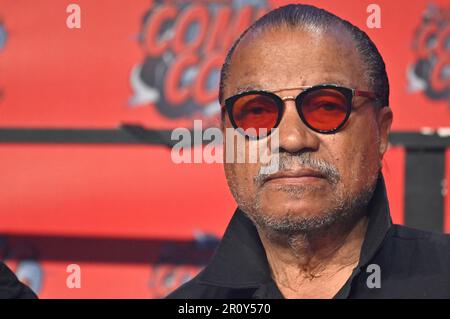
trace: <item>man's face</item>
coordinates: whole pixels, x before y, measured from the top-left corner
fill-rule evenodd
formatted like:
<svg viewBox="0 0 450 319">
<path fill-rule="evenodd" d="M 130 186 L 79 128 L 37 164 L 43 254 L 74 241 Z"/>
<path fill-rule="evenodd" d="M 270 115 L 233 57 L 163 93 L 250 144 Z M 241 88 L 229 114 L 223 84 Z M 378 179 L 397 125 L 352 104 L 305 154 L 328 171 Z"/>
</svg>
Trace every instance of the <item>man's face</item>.
<svg viewBox="0 0 450 319">
<path fill-rule="evenodd" d="M 336 220 L 347 217 L 354 210 L 364 207 L 372 194 L 381 166 L 381 160 L 387 146 L 387 138 L 392 118 L 389 107 L 378 111 L 369 99 L 362 97 L 354 97 L 351 115 L 345 126 L 335 134 L 323 134 L 312 131 L 300 119 L 293 100 L 285 101 L 285 111 L 279 126 L 279 151 L 273 151 L 272 156 L 279 155 L 280 169 L 277 176 L 260 175 L 262 163 L 225 163 L 225 173 L 231 190 L 239 206 L 260 226 L 288 232 L 294 230 L 306 232 L 332 224 Z M 371 91 L 364 74 L 365 69 L 350 37 L 344 32 L 327 33 L 320 32 L 312 33 L 283 27 L 264 31 L 256 36 L 251 35 L 244 38 L 234 53 L 224 89 L 225 98 L 235 95 L 244 88 L 272 91 L 276 90 L 280 97 L 295 96 L 303 90 L 292 88 L 322 84 L 337 84 L 350 88 Z M 257 141 L 247 140 L 245 146 L 247 151 Z M 224 124 L 225 128 L 232 126 L 227 115 Z M 313 176 L 305 175 L 305 169 L 311 171 Z"/>
</svg>

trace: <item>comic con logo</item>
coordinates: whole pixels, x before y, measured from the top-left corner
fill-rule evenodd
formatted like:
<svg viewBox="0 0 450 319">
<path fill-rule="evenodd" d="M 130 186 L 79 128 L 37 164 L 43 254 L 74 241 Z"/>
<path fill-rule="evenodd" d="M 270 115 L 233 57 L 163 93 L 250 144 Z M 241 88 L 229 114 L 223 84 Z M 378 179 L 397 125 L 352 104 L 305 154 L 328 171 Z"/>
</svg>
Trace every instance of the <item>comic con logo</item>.
<svg viewBox="0 0 450 319">
<path fill-rule="evenodd" d="M 408 68 L 409 89 L 411 92 L 418 91 L 423 91 L 429 99 L 438 100 L 446 100 L 450 102 L 450 7 L 446 8 L 440 8 L 431 4 L 425 11 L 423 15 L 421 24 L 416 31 L 413 42 L 413 47 L 416 57 L 416 63 Z"/>
<path fill-rule="evenodd" d="M 3 50 L 6 44 L 7 35 L 5 27 L 1 19 L 0 20 L 0 53 Z"/>
<path fill-rule="evenodd" d="M 194 240 L 183 243 L 169 242 L 162 243 L 157 258 L 150 268 L 150 276 L 148 285 L 152 298 L 162 298 L 198 274 L 201 269 L 208 263 L 219 243 L 219 238 L 214 235 L 197 230 L 194 233 Z"/>
<path fill-rule="evenodd" d="M 170 119 L 187 118 L 205 118 L 216 116 L 220 109 L 217 98 L 220 70 L 228 49 L 239 35 L 243 31 L 254 21 L 267 11 L 266 0 L 226 1 L 166 1 L 155 1 L 153 5 L 143 17 L 138 40 L 145 57 L 142 62 L 134 67 L 131 73 L 130 82 L 133 94 L 129 101 L 130 106 L 139 106 L 154 105 L 162 116 Z"/>
<path fill-rule="evenodd" d="M 2 52 L 6 44 L 7 36 L 6 28 L 5 27 L 3 22 L 1 18 L 0 19 L 0 53 Z M 1 88 L 0 86 L 0 102 L 3 96 L 3 92 Z"/>
</svg>

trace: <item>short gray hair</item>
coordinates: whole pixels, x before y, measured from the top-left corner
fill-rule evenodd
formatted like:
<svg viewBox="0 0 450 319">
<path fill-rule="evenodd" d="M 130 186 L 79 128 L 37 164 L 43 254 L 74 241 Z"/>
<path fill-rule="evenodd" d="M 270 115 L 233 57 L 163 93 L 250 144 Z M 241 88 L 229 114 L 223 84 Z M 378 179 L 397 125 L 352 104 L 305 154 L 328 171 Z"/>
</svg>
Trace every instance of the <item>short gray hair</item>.
<svg viewBox="0 0 450 319">
<path fill-rule="evenodd" d="M 370 89 L 374 91 L 379 98 L 379 102 L 384 106 L 389 106 L 389 84 L 384 61 L 376 46 L 364 31 L 361 30 L 349 22 L 325 10 L 309 5 L 295 4 L 291 4 L 271 11 L 259 19 L 246 29 L 234 43 L 228 53 L 220 73 L 219 96 L 219 102 L 222 103 L 224 98 L 224 88 L 233 54 L 237 46 L 246 34 L 261 31 L 268 27 L 282 26 L 282 25 L 294 27 L 306 27 L 310 29 L 325 30 L 331 27 L 341 26 L 344 30 L 348 31 L 354 41 L 367 71 L 366 75 Z M 224 116 L 222 111 L 222 117 Z"/>
</svg>

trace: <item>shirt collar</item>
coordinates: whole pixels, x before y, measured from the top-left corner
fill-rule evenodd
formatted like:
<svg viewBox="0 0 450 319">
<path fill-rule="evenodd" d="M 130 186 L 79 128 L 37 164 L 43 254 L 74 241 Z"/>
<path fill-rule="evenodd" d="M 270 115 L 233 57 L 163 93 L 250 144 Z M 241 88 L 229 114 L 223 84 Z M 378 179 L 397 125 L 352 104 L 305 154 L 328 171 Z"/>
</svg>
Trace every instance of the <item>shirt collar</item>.
<svg viewBox="0 0 450 319">
<path fill-rule="evenodd" d="M 272 280 L 266 254 L 255 226 L 249 218 L 238 208 L 235 212 L 212 259 L 206 268 L 200 273 L 198 278 L 200 283 L 216 286 L 240 289 L 256 288 L 264 284 L 268 283 Z M 391 221 L 388 202 L 383 175 L 380 175 L 374 194 L 369 204 L 369 221 L 365 237 L 362 246 L 358 268 L 362 267 L 370 261 L 376 253 L 382 243 L 392 223 Z"/>
</svg>

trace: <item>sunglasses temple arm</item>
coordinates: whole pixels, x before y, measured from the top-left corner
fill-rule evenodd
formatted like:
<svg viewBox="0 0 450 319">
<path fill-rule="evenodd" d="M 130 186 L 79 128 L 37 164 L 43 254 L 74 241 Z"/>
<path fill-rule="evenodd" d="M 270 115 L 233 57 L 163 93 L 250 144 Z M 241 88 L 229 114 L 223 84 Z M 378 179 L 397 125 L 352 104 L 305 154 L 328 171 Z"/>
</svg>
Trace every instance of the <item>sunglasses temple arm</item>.
<svg viewBox="0 0 450 319">
<path fill-rule="evenodd" d="M 377 99 L 377 97 L 375 93 L 366 91 L 354 90 L 354 94 L 355 96 L 359 96 L 373 99 Z"/>
</svg>

